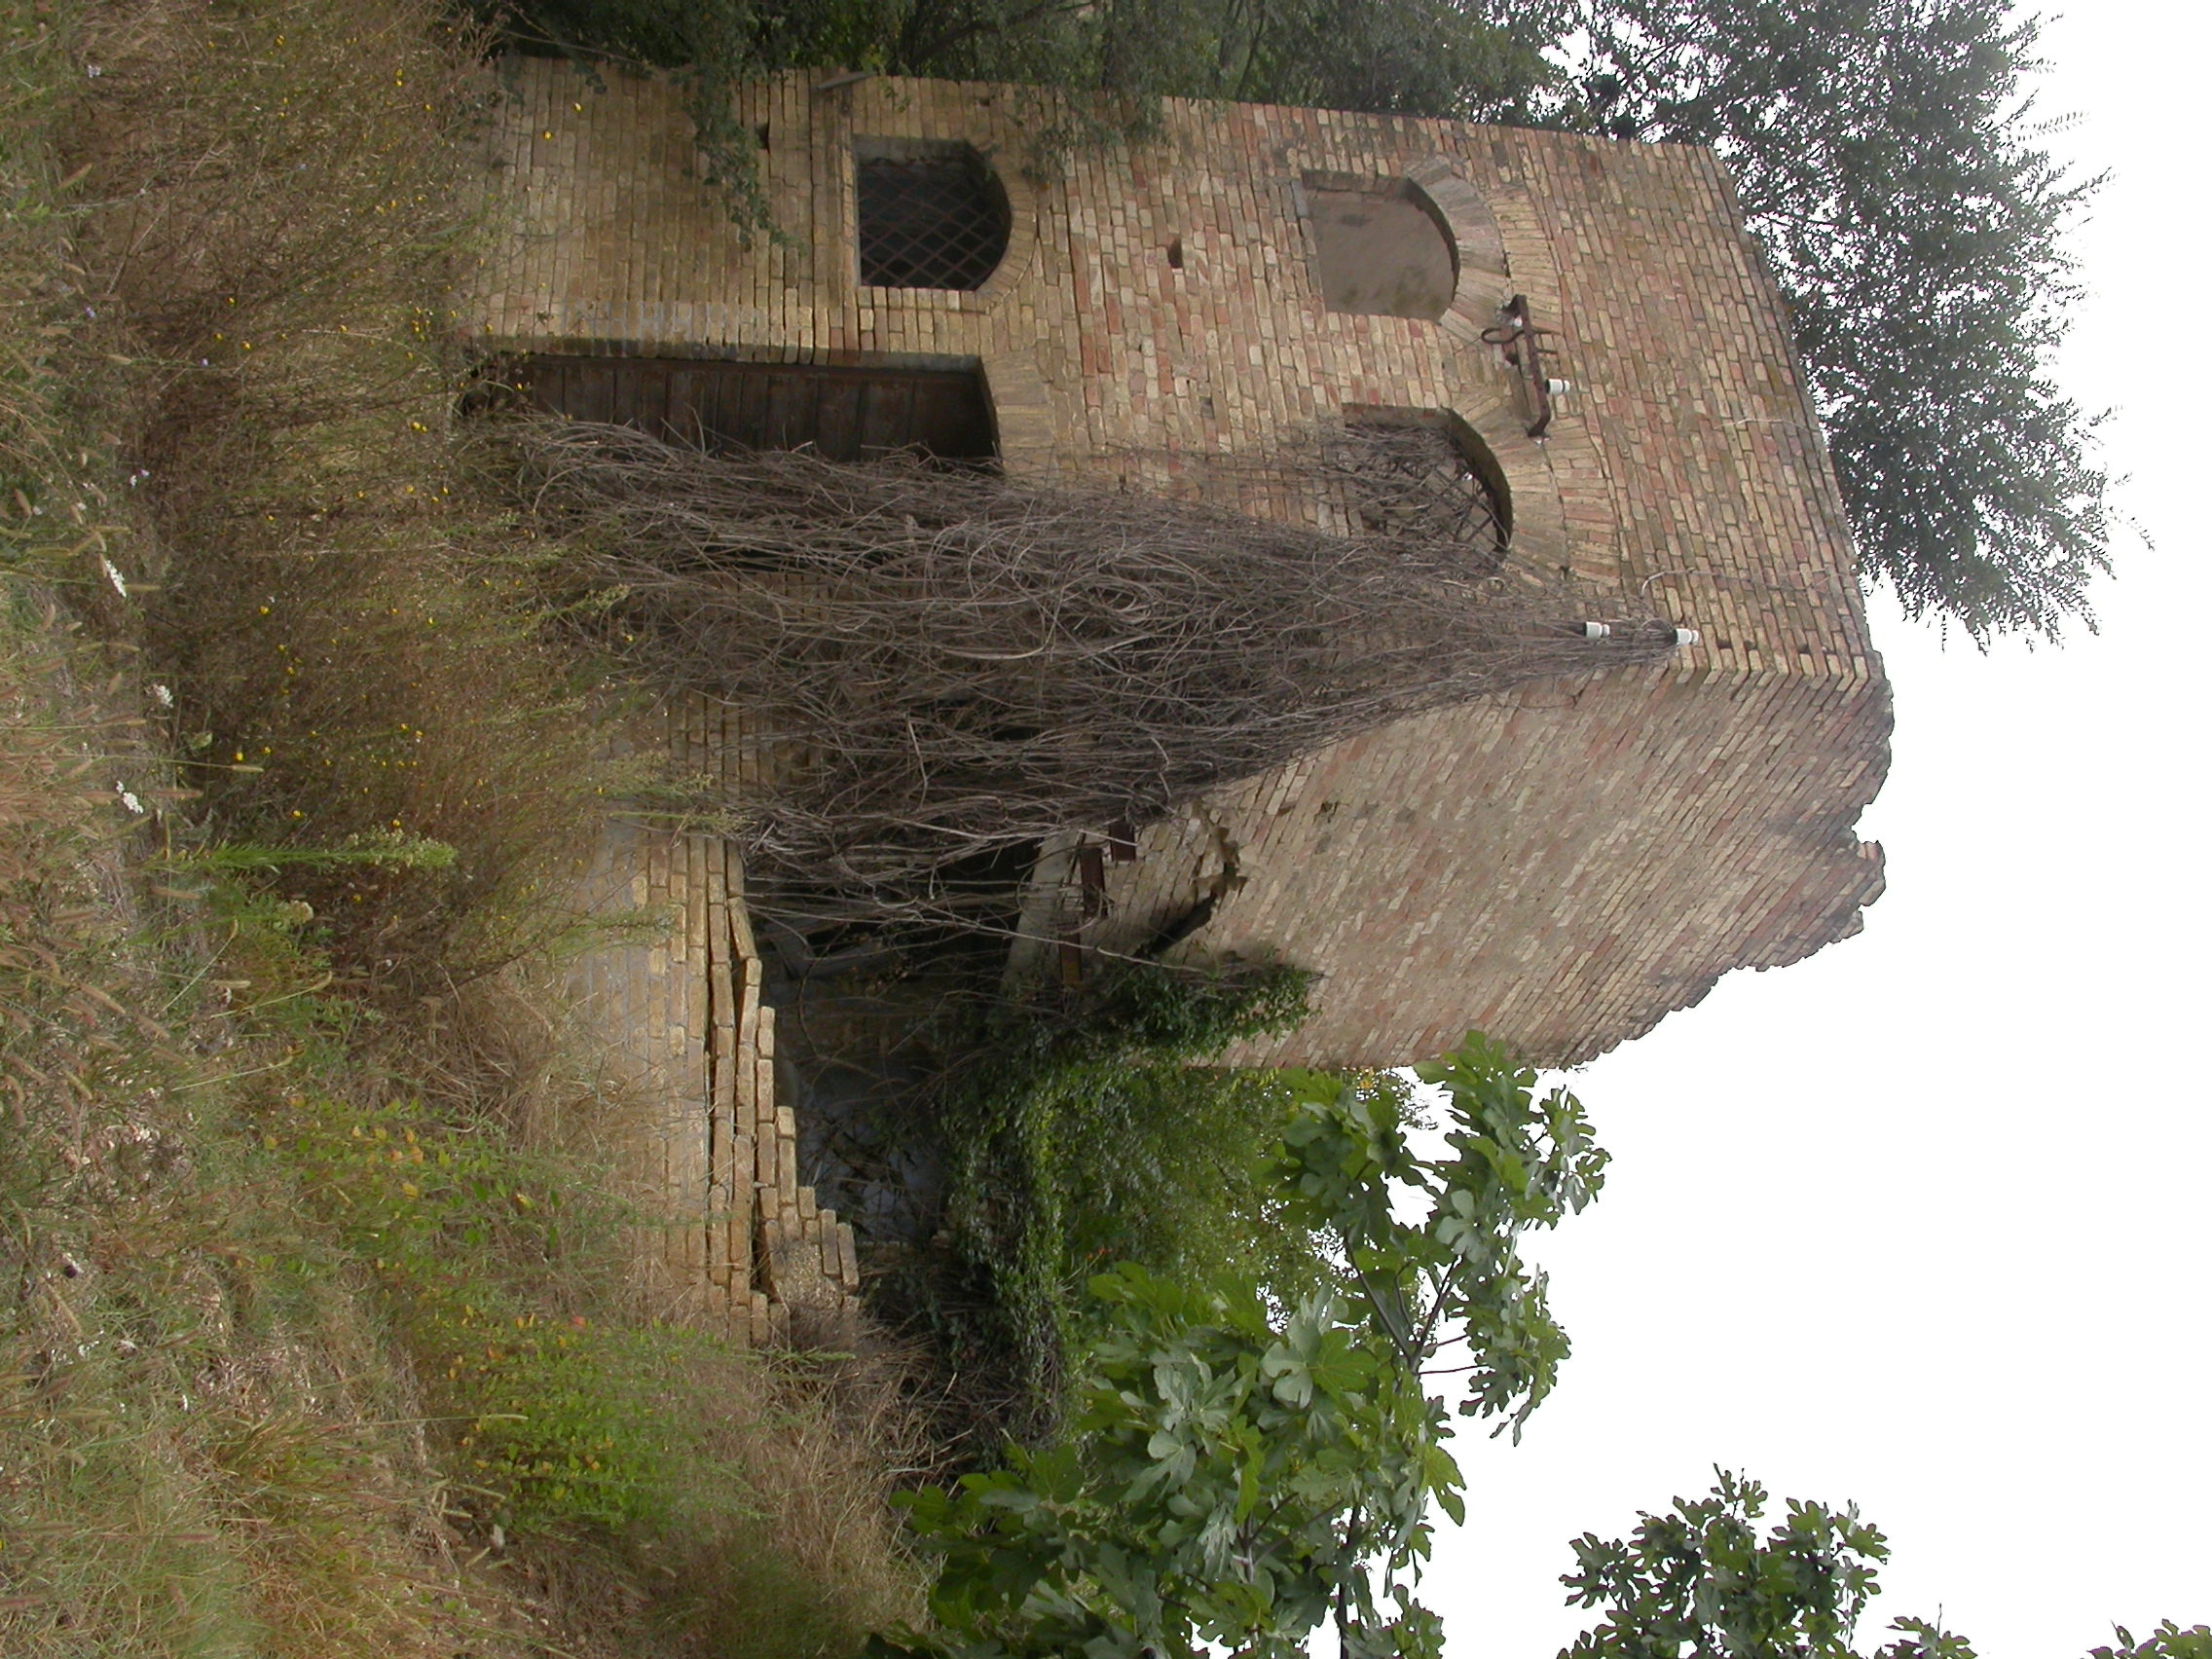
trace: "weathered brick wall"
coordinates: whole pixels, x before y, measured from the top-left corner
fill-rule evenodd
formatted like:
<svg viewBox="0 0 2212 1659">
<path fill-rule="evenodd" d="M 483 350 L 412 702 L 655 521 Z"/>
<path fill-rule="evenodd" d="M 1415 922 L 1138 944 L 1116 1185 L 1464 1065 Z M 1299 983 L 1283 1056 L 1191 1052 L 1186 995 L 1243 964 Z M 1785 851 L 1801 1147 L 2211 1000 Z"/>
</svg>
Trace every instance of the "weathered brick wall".
<svg viewBox="0 0 2212 1659">
<path fill-rule="evenodd" d="M 734 850 L 719 838 L 615 818 L 578 854 L 569 902 L 597 935 L 567 965 L 569 1036 L 597 1069 L 602 1113 L 594 1128 L 644 1188 L 638 1276 L 678 1313 L 756 1345 L 844 1347 L 857 1331 L 860 1277 L 854 1235 L 800 1177 L 794 1110 L 777 1098 L 775 1011 L 761 1002 L 763 969 L 746 907 L 743 872 Z M 741 719 L 692 696 L 637 722 L 633 741 L 666 755 L 674 773 L 740 791 L 756 781 L 756 746 L 746 741 Z"/>
<path fill-rule="evenodd" d="M 1427 717 L 1355 741 L 1208 805 L 1207 820 L 1150 830 L 1140 864 L 1108 868 L 1109 897 L 1139 936 L 1216 884 L 1227 850 L 1243 880 L 1195 940 L 1208 950 L 1277 951 L 1326 974 L 1315 1019 L 1289 1041 L 1247 1048 L 1238 1060 L 1382 1064 L 1438 1051 L 1471 1025 L 1506 1035 L 1531 1054 L 1564 1064 L 1590 1057 L 1701 997 L 1725 967 L 1785 964 L 1857 928 L 1859 908 L 1880 893 L 1880 859 L 1849 832 L 1877 764 L 1856 777 L 1816 762 L 1887 720 L 1880 690 L 1781 676 L 1741 687 L 1662 676 L 1585 688 L 1544 687 L 1497 704 Z"/>
<path fill-rule="evenodd" d="M 557 65 L 525 63 L 490 150 L 514 230 L 488 260 L 465 315 L 487 341 L 536 348 L 980 365 L 1010 471 L 1169 476 L 1191 456 L 1258 453 L 1360 406 L 1455 410 L 1493 449 L 1512 494 L 1517 558 L 1565 580 L 1589 617 L 1659 612 L 1704 635 L 1663 671 L 1621 671 L 1378 731 L 1203 805 L 1209 823 L 1155 826 L 1137 865 L 1113 866 L 1097 944 L 1127 948 L 1215 882 L 1226 846 L 1236 867 L 1192 950 L 1277 950 L 1324 973 L 1319 1017 L 1302 1034 L 1243 1058 L 1394 1064 L 1483 1023 L 1543 1059 L 1581 1059 L 1643 1030 L 1735 966 L 1784 963 L 1850 931 L 1880 884 L 1879 856 L 1849 833 L 1886 767 L 1887 692 L 1866 636 L 1832 480 L 1791 362 L 1778 299 L 1708 153 L 1454 124 L 1253 106 L 1172 104 L 1158 145 L 1077 154 L 1056 182 L 1033 187 L 1018 172 L 1028 95 L 1004 89 L 877 80 L 820 95 L 793 76 L 747 92 L 746 120 L 766 127 L 768 186 L 790 244 L 744 246 L 697 177 L 676 92 L 652 82 L 618 82 L 597 94 Z M 857 137 L 961 138 L 997 157 L 1015 219 L 1007 260 L 979 293 L 867 288 L 856 280 L 852 144 Z M 1305 184 L 1396 176 L 1416 182 L 1455 241 L 1458 289 L 1440 321 L 1329 313 L 1302 215 Z M 1516 291 L 1557 336 L 1555 373 L 1575 382 L 1544 443 L 1528 439 L 1511 371 L 1479 333 Z"/>
</svg>

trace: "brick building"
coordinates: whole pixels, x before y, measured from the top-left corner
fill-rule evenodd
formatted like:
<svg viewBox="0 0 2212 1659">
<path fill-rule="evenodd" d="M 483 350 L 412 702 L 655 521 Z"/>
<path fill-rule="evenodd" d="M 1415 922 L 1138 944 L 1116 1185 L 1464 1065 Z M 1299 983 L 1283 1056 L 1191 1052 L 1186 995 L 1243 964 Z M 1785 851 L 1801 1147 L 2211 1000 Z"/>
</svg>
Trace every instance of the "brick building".
<svg viewBox="0 0 2212 1659">
<path fill-rule="evenodd" d="M 1192 458 L 1263 453 L 1337 420 L 1421 420 L 1447 434 L 1510 529 L 1514 560 L 1557 578 L 1589 619 L 1654 614 L 1698 634 L 1662 666 L 1613 669 L 1384 728 L 1227 792 L 1081 866 L 1104 888 L 1085 943 L 1127 950 L 1202 904 L 1205 920 L 1176 949 L 1278 953 L 1321 972 L 1317 1017 L 1294 1037 L 1235 1056 L 1253 1062 L 1400 1064 L 1480 1025 L 1548 1062 L 1588 1059 L 1698 999 L 1730 968 L 1780 966 L 1852 933 L 1881 886 L 1880 852 L 1851 830 L 1886 769 L 1889 693 L 1868 640 L 1835 486 L 1788 347 L 1781 303 L 1711 154 L 1513 129 L 1271 107 L 1171 103 L 1156 144 L 1077 153 L 1050 183 L 1021 171 L 1033 93 L 875 78 L 819 90 L 793 75 L 745 93 L 783 240 L 746 247 L 699 177 L 680 95 L 662 83 L 617 81 L 597 92 L 558 64 L 523 62 L 490 147 L 509 223 L 465 302 L 467 326 L 489 346 L 535 356 L 550 399 L 580 416 L 638 418 L 742 443 L 813 443 L 841 456 L 918 441 L 953 455 L 995 454 L 1010 475 L 1103 472 L 1140 483 Z M 1517 295 L 1546 352 L 1499 345 Z"/>
</svg>

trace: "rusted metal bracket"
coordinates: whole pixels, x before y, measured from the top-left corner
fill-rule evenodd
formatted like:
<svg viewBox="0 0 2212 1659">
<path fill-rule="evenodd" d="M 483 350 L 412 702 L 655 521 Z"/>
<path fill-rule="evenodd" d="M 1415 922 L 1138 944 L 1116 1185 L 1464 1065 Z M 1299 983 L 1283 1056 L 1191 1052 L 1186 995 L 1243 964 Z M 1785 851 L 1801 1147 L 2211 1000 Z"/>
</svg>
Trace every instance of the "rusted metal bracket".
<svg viewBox="0 0 2212 1659">
<path fill-rule="evenodd" d="M 1518 371 L 1529 391 L 1531 415 L 1525 430 L 1531 439 L 1542 439 L 1553 418 L 1553 382 L 1545 372 L 1542 360 L 1545 354 L 1544 338 L 1556 336 L 1556 331 L 1539 328 L 1533 323 L 1526 294 L 1515 293 L 1500 309 L 1500 321 L 1483 331 L 1481 338 L 1487 344 L 1500 348 L 1508 364 Z"/>
</svg>

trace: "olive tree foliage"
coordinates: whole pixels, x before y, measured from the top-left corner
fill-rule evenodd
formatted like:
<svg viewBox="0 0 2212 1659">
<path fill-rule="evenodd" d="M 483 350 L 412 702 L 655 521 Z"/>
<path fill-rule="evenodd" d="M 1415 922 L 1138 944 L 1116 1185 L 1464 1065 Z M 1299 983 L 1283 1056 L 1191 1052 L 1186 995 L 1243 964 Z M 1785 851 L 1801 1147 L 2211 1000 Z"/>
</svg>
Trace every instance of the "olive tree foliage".
<svg viewBox="0 0 2212 1659">
<path fill-rule="evenodd" d="M 1248 1277 L 1178 1285 L 1128 1264 L 1092 1281 L 1109 1330 L 1087 1357 L 1066 1435 L 1045 1449 L 1009 1448 L 1003 1466 L 908 1500 L 915 1534 L 940 1561 L 930 1634 L 905 1636 L 904 1654 L 1195 1658 L 1210 1649 L 1289 1659 L 1316 1627 L 1333 1622 L 1347 1656 L 1438 1654 L 1439 1622 L 1413 1599 L 1411 1580 L 1429 1549 L 1429 1503 L 1461 1517 L 1460 1476 L 1446 1449 L 1454 1409 L 1439 1386 L 1460 1393 L 1456 1413 L 1516 1430 L 1549 1390 L 1568 1344 L 1547 1309 L 1544 1276 L 1522 1262 L 1519 1239 L 1584 1207 L 1600 1190 L 1604 1162 L 1579 1103 L 1560 1089 L 1538 1099 L 1534 1077 L 1483 1038 L 1419 1070 L 1444 1093 L 1448 1157 L 1419 1156 L 1395 1096 L 1317 1074 L 1290 1074 L 1299 1109 L 1273 1161 L 1289 1224 L 1321 1235 L 1338 1266 L 1337 1282 L 1290 1308 L 1272 1304 Z"/>
<path fill-rule="evenodd" d="M 1885 1537 L 1850 1505 L 1839 1511 L 1820 1503 L 1788 1499 L 1784 1512 L 1761 1535 L 1768 1495 L 1757 1482 L 1717 1470 L 1715 1487 L 1705 1498 L 1679 1499 L 1667 1515 L 1643 1514 L 1630 1538 L 1604 1542 L 1589 1533 L 1573 1542 L 1578 1567 L 1564 1578 L 1570 1604 L 1604 1608 L 1600 1624 L 1583 1634 L 1560 1659 L 1861 1659 L 1853 1642 L 1857 1624 L 1878 1589 L 1877 1570 L 1890 1554 Z M 2182 1629 L 2168 1620 L 2139 1643 L 2127 1630 L 2116 1630 L 2117 1645 L 2094 1648 L 2088 1659 L 2212 1659 L 2212 1628 Z M 1927 1620 L 1905 1616 L 1888 1626 L 1894 1637 L 1867 1659 L 1976 1659 L 1968 1640 Z"/>
<path fill-rule="evenodd" d="M 2051 379 L 2051 356 L 2082 295 L 2062 236 L 2102 180 L 2070 176 L 2046 146 L 2055 123 L 2041 118 L 2021 83 L 2037 69 L 2038 20 L 2002 0 L 1586 0 L 1568 82 L 1550 120 L 1615 137 L 1711 144 L 1731 168 L 1746 217 L 1772 258 L 1837 473 L 1864 575 L 1893 587 L 1908 611 L 1961 627 L 1978 645 L 2007 633 L 2055 640 L 2072 620 L 2093 623 L 2089 587 L 2106 571 L 2117 515 L 2094 446 L 2101 416 L 2083 410 Z"/>
</svg>

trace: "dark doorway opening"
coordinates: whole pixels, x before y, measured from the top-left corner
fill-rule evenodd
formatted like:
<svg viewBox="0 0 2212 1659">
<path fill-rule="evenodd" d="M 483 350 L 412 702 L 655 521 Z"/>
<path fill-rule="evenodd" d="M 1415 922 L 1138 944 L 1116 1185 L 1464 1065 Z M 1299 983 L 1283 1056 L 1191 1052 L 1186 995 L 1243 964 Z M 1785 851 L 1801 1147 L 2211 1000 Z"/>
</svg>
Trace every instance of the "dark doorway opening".
<svg viewBox="0 0 2212 1659">
<path fill-rule="evenodd" d="M 530 404 L 575 420 L 631 424 L 665 438 L 709 450 L 811 448 L 830 461 L 860 461 L 912 450 L 941 461 L 976 461 L 996 456 L 995 435 L 981 377 L 976 370 L 544 353 L 507 357 L 497 364 L 492 377 Z"/>
</svg>

